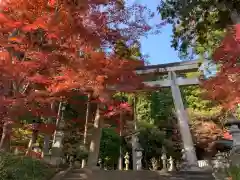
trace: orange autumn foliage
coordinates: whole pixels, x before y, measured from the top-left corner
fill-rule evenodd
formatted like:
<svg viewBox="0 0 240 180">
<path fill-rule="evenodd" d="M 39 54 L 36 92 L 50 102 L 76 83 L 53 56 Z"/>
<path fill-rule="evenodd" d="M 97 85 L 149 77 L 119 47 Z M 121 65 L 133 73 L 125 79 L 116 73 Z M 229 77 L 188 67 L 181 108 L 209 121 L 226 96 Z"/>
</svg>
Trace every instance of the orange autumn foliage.
<svg viewBox="0 0 240 180">
<path fill-rule="evenodd" d="M 236 108 L 236 106 L 240 101 L 240 77 L 239 79 L 240 71 L 239 61 L 240 55 L 240 23 L 230 28 L 226 34 L 226 35 L 222 42 L 221 46 L 216 49 L 214 54 L 213 59 L 216 63 L 220 65 L 220 69 L 216 76 L 204 81 L 203 85 L 208 91 L 211 98 L 221 103 L 224 107 L 228 109 L 232 109 Z"/>
<path fill-rule="evenodd" d="M 106 4 L 106 1 L 85 1 L 81 2 L 76 6 L 76 1 L 71 0 L 60 1 L 38 0 L 9 0 L 2 8 L 7 7 L 7 10 L 0 15 L 1 35 L 2 57 L 11 54 L 11 58 L 4 58 L 5 63 L 8 63 L 8 67 L 4 69 L 10 76 L 14 76 L 17 81 L 23 81 L 38 85 L 33 88 L 36 92 L 32 92 L 34 99 L 40 93 L 50 96 L 56 95 L 74 89 L 78 89 L 84 92 L 88 90 L 92 90 L 98 94 L 105 89 L 107 85 L 117 84 L 123 77 L 127 75 L 128 80 L 134 77 L 132 70 L 143 63 L 137 61 L 117 59 L 113 53 L 107 56 L 105 52 L 95 50 L 109 47 L 118 40 L 127 37 L 121 35 L 120 31 L 109 28 L 108 20 L 113 20 L 113 15 L 109 13 L 100 10 L 100 5 Z M 107 2 L 106 9 L 113 12 L 117 10 L 117 1 L 112 0 Z M 4 48 L 12 48 L 15 53 L 22 53 L 22 57 L 20 61 L 18 56 L 15 56 Z M 114 17 L 116 23 L 124 20 L 122 16 Z M 127 28 L 122 31 L 127 30 L 136 26 L 128 24 Z M 140 35 L 144 30 L 147 25 L 143 23 Z M 9 71 L 14 69 L 14 74 Z M 141 29 L 138 23 L 137 28 Z M 80 56 L 81 51 L 84 55 Z M 10 36 L 8 32 L 12 32 Z"/>
<path fill-rule="evenodd" d="M 50 103 L 57 100 L 67 100 L 73 90 L 82 93 L 90 91 L 96 96 L 108 100 L 112 91 L 109 87 L 114 87 L 113 91 L 121 88 L 133 90 L 142 87 L 142 83 L 134 73 L 133 70 L 144 62 L 125 59 L 120 59 L 113 53 L 106 53 L 105 49 L 111 49 L 116 42 L 121 39 L 126 40 L 136 40 L 142 35 L 146 34 L 150 29 L 148 24 L 146 23 L 150 14 L 148 10 L 144 7 L 137 5 L 126 7 L 120 5 L 118 0 L 82 0 L 80 1 L 72 0 L 9 0 L 0 3 L 0 37 L 0 112 L 1 120 L 7 125 L 3 128 L 9 127 L 8 123 L 11 121 L 18 121 L 22 115 L 28 113 L 38 117 L 45 117 L 54 116 L 51 111 Z M 137 21 L 132 20 L 133 15 Z M 124 26 L 117 26 L 120 24 Z"/>
</svg>

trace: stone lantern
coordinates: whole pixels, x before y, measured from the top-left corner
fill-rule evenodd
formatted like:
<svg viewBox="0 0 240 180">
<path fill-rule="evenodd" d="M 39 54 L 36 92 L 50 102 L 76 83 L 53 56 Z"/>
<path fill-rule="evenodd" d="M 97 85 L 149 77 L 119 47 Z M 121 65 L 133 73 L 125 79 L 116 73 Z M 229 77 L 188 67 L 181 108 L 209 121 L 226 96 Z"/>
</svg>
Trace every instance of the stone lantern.
<svg viewBox="0 0 240 180">
<path fill-rule="evenodd" d="M 232 115 L 233 116 L 229 116 L 227 123 L 225 124 L 228 128 L 229 126 L 229 132 L 232 136 L 233 143 L 232 148 L 230 152 L 229 161 L 230 159 L 230 165 L 233 166 L 240 166 L 240 120 L 239 120 L 235 117 Z"/>
<path fill-rule="evenodd" d="M 216 155 L 214 160 L 212 164 L 213 172 L 212 174 L 215 179 L 216 180 L 223 180 L 227 178 L 228 176 L 227 170 L 229 166 L 227 159 L 224 153 L 218 152 Z"/>
</svg>

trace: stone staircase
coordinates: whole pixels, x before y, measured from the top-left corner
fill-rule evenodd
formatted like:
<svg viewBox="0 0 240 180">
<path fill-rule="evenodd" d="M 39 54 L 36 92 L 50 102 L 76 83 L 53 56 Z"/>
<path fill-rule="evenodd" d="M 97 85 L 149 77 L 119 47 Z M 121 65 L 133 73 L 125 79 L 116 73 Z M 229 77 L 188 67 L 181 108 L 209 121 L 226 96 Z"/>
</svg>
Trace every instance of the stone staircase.
<svg viewBox="0 0 240 180">
<path fill-rule="evenodd" d="M 74 168 L 76 169 L 73 169 L 64 176 L 61 180 L 214 180 L 214 179 L 211 174 L 211 172 L 192 172 L 194 171 L 188 172 L 183 172 L 164 174 L 161 173 L 156 171 L 149 171 L 145 170 L 139 171 L 122 171 L 114 170 L 110 171 L 98 170 L 78 169 Z"/>
</svg>

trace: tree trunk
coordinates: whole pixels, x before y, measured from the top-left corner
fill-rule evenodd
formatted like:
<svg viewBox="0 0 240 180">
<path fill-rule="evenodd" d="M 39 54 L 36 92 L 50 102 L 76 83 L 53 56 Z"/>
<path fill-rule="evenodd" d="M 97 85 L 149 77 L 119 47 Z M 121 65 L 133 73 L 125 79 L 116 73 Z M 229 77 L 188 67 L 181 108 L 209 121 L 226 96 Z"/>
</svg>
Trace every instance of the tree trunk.
<svg viewBox="0 0 240 180">
<path fill-rule="evenodd" d="M 64 136 L 64 131 L 63 129 L 65 125 L 64 118 L 64 112 L 65 108 L 64 104 L 60 102 L 59 105 L 58 115 L 56 125 L 56 129 L 54 134 L 52 148 L 51 159 L 51 163 L 55 165 L 59 165 L 61 162 L 61 158 L 63 154 L 62 150 L 63 146 L 62 143 Z"/>
<path fill-rule="evenodd" d="M 3 130 L 4 122 L 1 121 L 0 124 L 0 140 L 3 134 Z"/>
<path fill-rule="evenodd" d="M 44 155 L 44 154 L 48 154 L 49 152 L 49 146 L 50 148 L 49 143 L 50 139 L 50 135 L 46 134 L 44 135 L 44 139 L 43 152 L 43 157 Z"/>
<path fill-rule="evenodd" d="M 11 140 L 10 134 L 12 129 L 11 124 L 8 120 L 9 119 L 6 119 L 1 122 L 2 128 L 2 134 L 0 144 L 0 150 L 4 152 L 6 152 L 10 151 L 10 138 Z M 6 80 L 7 81 L 3 82 L 3 88 L 1 94 L 7 97 L 10 96 L 11 96 L 12 90 L 12 81 Z M 7 108 L 3 108 L 1 114 L 4 116 L 2 117 L 7 117 Z"/>
<path fill-rule="evenodd" d="M 7 120 L 3 125 L 2 131 L 2 135 L 0 143 L 0 150 L 4 152 L 9 152 L 10 150 L 10 137 L 11 125 Z"/>
<path fill-rule="evenodd" d="M 56 122 L 56 129 L 53 136 L 53 145 L 55 142 L 57 129 L 59 128 L 61 117 L 62 106 L 62 102 L 60 102 L 58 108 L 58 112 Z"/>
<path fill-rule="evenodd" d="M 86 148 L 87 138 L 88 124 L 90 117 L 90 107 L 91 93 L 89 93 L 88 96 L 87 104 L 86 113 L 85 123 L 84 128 L 84 132 L 83 143 L 85 148 Z M 86 160 L 84 158 L 82 161 L 82 168 L 84 168 L 86 164 Z"/>
<path fill-rule="evenodd" d="M 32 135 L 32 144 L 36 144 L 39 132 L 39 130 L 33 130 Z M 37 126 L 38 126 L 37 122 L 36 125 Z"/>
<path fill-rule="evenodd" d="M 51 137 L 49 134 L 44 134 L 44 139 L 43 150 L 42 157 L 44 157 L 44 155 L 49 154 L 50 143 L 49 145 Z M 51 111 L 54 112 L 54 103 L 51 103 Z M 52 118 L 48 118 L 47 123 L 52 123 Z"/>
<path fill-rule="evenodd" d="M 93 133 L 92 134 L 90 145 L 88 158 L 87 165 L 89 168 L 93 168 L 96 167 L 98 161 L 100 145 L 102 130 L 102 125 L 103 123 L 100 114 L 100 110 L 99 105 L 98 105 L 94 121 Z"/>
<path fill-rule="evenodd" d="M 120 113 L 120 128 L 119 126 L 120 130 L 119 134 L 120 138 L 120 142 L 119 153 L 118 166 L 118 170 L 122 170 L 123 169 L 122 165 L 123 167 L 123 157 L 122 142 L 122 135 L 123 131 L 122 133 L 123 129 L 123 115 L 121 111 Z"/>
</svg>

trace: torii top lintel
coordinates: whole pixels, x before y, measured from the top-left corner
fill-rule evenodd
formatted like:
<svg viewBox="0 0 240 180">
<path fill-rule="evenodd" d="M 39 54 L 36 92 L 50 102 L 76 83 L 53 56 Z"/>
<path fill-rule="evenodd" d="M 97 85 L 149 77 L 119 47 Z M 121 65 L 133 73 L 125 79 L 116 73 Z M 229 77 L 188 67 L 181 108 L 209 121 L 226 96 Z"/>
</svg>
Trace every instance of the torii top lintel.
<svg viewBox="0 0 240 180">
<path fill-rule="evenodd" d="M 141 76 L 142 79 L 144 84 L 148 87 L 158 88 L 161 87 L 170 87 L 172 82 L 170 81 L 172 80 L 166 79 L 157 80 L 153 77 L 159 76 L 166 75 L 170 72 L 179 73 L 194 72 L 198 71 L 198 70 L 200 66 L 201 65 L 199 61 L 184 61 L 180 62 L 171 63 L 156 65 L 144 66 L 139 68 L 134 71 L 137 75 Z M 176 78 L 175 80 L 177 85 L 181 86 L 188 85 L 195 85 L 199 84 L 199 82 L 198 78 Z M 142 86 L 141 88 L 137 90 L 133 87 L 131 85 L 127 87 L 119 85 L 117 88 L 117 86 L 111 87 L 109 86 L 108 88 L 115 91 L 126 91 L 128 88 L 128 92 L 135 91 L 142 91 Z M 145 89 L 146 91 L 146 86 Z"/>
<path fill-rule="evenodd" d="M 153 74 L 151 73 L 158 74 L 166 74 L 171 71 L 173 71 L 177 73 L 182 72 L 191 72 L 196 71 L 198 70 L 200 66 L 200 62 L 195 60 L 193 61 L 186 61 L 178 62 L 163 64 L 156 65 L 152 65 L 141 67 L 135 70 L 136 74 L 142 75 L 147 74 Z"/>
</svg>

